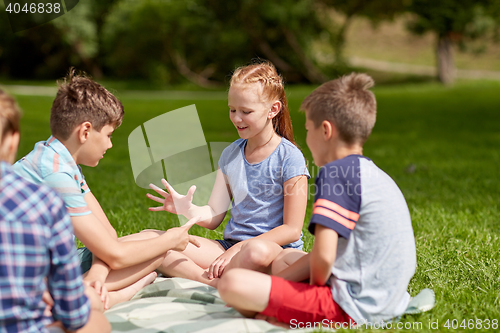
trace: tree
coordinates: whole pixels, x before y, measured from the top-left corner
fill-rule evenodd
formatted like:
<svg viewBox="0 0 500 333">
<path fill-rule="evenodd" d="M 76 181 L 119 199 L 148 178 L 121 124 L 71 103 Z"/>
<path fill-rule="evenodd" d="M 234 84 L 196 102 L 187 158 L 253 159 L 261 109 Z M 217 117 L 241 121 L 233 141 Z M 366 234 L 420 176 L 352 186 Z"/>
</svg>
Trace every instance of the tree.
<svg viewBox="0 0 500 333">
<path fill-rule="evenodd" d="M 327 78 L 316 66 L 309 52 L 309 44 L 316 36 L 320 30 L 312 5 L 312 0 L 277 0 L 273 1 L 253 0 L 228 1 L 204 0 L 182 0 L 165 1 L 144 0 L 140 1 L 123 1 L 114 7 L 104 26 L 104 35 L 107 55 L 107 64 L 117 75 L 129 77 L 149 77 L 161 82 L 175 82 L 184 77 L 199 85 L 208 87 L 216 85 L 227 80 L 229 73 L 239 66 L 249 63 L 252 58 L 266 58 L 273 62 L 289 82 L 323 82 Z"/>
<path fill-rule="evenodd" d="M 344 55 L 345 39 L 345 34 L 353 19 L 357 16 L 362 16 L 371 20 L 374 25 L 384 20 L 392 20 L 398 14 L 406 10 L 405 0 L 316 0 L 323 19 L 325 29 L 330 32 L 333 47 L 335 54 L 335 61 L 339 64 L 345 63 Z M 342 13 L 345 17 L 342 23 L 338 25 L 332 21 L 328 12 L 324 7 L 332 9 L 337 12 Z"/>
<path fill-rule="evenodd" d="M 454 54 L 454 45 L 465 46 L 467 42 L 477 39 L 486 35 L 496 27 L 495 20 L 497 11 L 491 9 L 498 8 L 498 0 L 413 0 L 409 8 L 410 11 L 417 14 L 416 18 L 410 25 L 410 30 L 418 34 L 421 34 L 431 30 L 437 35 L 436 52 L 438 78 L 444 84 L 448 85 L 453 83 L 455 75 Z"/>
</svg>

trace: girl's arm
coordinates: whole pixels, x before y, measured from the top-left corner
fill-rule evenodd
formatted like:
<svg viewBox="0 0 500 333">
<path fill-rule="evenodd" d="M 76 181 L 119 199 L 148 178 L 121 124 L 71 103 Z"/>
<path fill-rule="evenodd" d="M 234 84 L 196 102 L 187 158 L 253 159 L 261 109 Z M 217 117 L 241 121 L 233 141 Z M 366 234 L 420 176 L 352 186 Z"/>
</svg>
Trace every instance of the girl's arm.
<svg viewBox="0 0 500 333">
<path fill-rule="evenodd" d="M 286 181 L 283 186 L 284 193 L 283 224 L 265 233 L 255 237 L 255 239 L 260 239 L 272 241 L 282 246 L 299 240 L 301 233 L 305 217 L 307 204 L 308 186 L 307 177 L 304 175 L 300 175 L 292 178 Z"/>
<path fill-rule="evenodd" d="M 201 226 L 212 230 L 218 227 L 223 220 L 226 214 L 230 204 L 232 196 L 229 186 L 226 181 L 225 176 L 219 168 L 210 198 L 207 205 L 200 207 L 192 203 L 194 193 L 196 187 L 192 186 L 186 195 L 181 195 L 175 191 L 165 179 L 161 179 L 168 192 L 165 191 L 152 184 L 149 186 L 164 198 L 156 197 L 148 193 L 147 197 L 163 205 L 159 207 L 150 207 L 149 210 L 154 211 L 159 211 L 164 210 L 171 213 L 184 215 L 188 220 L 195 216 L 200 216 L 201 218 L 197 224 Z"/>
<path fill-rule="evenodd" d="M 286 181 L 283 186 L 284 192 L 283 224 L 267 232 L 253 238 L 239 242 L 227 250 L 212 263 L 209 267 L 208 275 L 210 279 L 220 277 L 224 270 L 231 260 L 241 249 L 245 243 L 253 239 L 258 239 L 271 241 L 281 245 L 285 245 L 297 241 L 300 237 L 305 216 L 307 201 L 307 186 L 308 184 L 306 175 L 301 175 L 292 178 Z"/>
</svg>

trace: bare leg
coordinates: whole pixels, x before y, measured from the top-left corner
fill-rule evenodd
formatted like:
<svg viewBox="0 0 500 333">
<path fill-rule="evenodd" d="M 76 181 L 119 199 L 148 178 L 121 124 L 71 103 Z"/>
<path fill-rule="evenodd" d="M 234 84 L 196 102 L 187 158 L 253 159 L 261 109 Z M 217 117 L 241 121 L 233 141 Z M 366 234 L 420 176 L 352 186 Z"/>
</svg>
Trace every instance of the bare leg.
<svg viewBox="0 0 500 333">
<path fill-rule="evenodd" d="M 308 253 L 295 249 L 289 248 L 282 251 L 275 259 L 272 264 L 272 269 L 271 274 L 276 275 L 280 272 L 287 268 L 292 264 Z"/>
<path fill-rule="evenodd" d="M 155 258 L 133 266 L 118 270 L 110 270 L 105 281 L 105 285 L 109 293 L 109 299 L 108 308 L 118 303 L 126 301 L 133 297 L 141 288 L 153 282 L 157 275 L 154 271 L 163 261 L 166 254 L 164 254 Z M 125 236 L 119 239 L 120 242 L 150 239 L 158 236 L 158 234 L 153 232 L 146 232 Z M 93 269 L 99 266 L 108 267 L 99 258 L 94 257 Z M 89 273 L 87 272 L 85 276 Z"/>
<path fill-rule="evenodd" d="M 249 317 L 255 317 L 256 314 L 262 312 L 268 305 L 271 286 L 271 276 L 262 273 L 243 269 L 236 268 L 224 273 L 218 284 L 218 290 L 221 297 L 227 304 L 233 307 L 243 315 Z"/>
<path fill-rule="evenodd" d="M 161 265 L 166 255 L 165 254 L 144 262 L 143 263 L 118 270 L 111 270 L 106 278 L 105 285 L 109 291 L 116 291 L 127 287 L 137 282 L 141 279 L 147 276 Z M 135 234 L 129 235 L 120 238 L 119 242 L 150 239 L 158 236 L 158 234 L 154 232 L 143 232 Z"/>
<path fill-rule="evenodd" d="M 139 290 L 153 282 L 157 276 L 157 272 L 152 272 L 147 275 L 134 283 L 126 287 L 119 290 L 115 291 L 109 293 L 109 308 L 116 304 L 130 300 Z"/>
<path fill-rule="evenodd" d="M 274 242 L 265 240 L 254 239 L 245 243 L 242 247 L 239 253 L 235 255 L 227 266 L 224 272 L 234 268 L 244 268 L 269 274 L 271 273 L 271 264 L 283 250 L 283 248 Z"/>
<path fill-rule="evenodd" d="M 161 265 L 157 270 L 163 274 L 168 276 L 185 278 L 197 281 L 216 287 L 218 279 L 209 280 L 207 269 L 213 261 L 226 251 L 224 249 L 217 241 L 195 236 L 202 245 L 198 248 L 190 243 L 183 252 L 173 251 L 169 251 L 166 256 Z M 157 231 L 158 233 L 162 233 L 161 231 Z"/>
</svg>

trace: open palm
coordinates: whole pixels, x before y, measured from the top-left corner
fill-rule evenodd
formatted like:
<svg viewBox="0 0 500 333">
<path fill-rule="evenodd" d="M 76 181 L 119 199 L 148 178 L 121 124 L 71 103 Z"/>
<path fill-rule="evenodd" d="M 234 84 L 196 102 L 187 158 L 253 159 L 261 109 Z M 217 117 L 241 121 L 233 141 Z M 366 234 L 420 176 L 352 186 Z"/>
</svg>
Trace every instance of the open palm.
<svg viewBox="0 0 500 333">
<path fill-rule="evenodd" d="M 183 215 L 185 216 L 189 210 L 192 206 L 193 195 L 196 189 L 196 186 L 191 186 L 186 195 L 182 195 L 176 192 L 165 179 L 161 179 L 162 183 L 165 187 L 167 191 L 160 188 L 153 184 L 151 184 L 148 186 L 164 198 L 157 197 L 153 195 L 148 193 L 147 197 L 163 205 L 162 206 L 154 207 L 149 207 L 149 211 L 160 211 L 164 210 L 171 213 Z"/>
</svg>

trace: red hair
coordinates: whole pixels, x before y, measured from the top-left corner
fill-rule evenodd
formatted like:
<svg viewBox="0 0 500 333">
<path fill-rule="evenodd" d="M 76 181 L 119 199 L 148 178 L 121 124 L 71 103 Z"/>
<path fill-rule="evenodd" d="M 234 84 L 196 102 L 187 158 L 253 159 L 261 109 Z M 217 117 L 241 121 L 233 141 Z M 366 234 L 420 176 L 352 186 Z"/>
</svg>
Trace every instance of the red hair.
<svg viewBox="0 0 500 333">
<path fill-rule="evenodd" d="M 268 61 L 261 62 L 246 66 L 237 68 L 233 74 L 230 81 L 230 87 L 234 84 L 253 83 L 260 83 L 262 86 L 262 96 L 268 101 L 280 100 L 282 106 L 279 112 L 272 120 L 273 127 L 277 134 L 285 138 L 295 145 L 291 120 L 288 107 L 287 99 L 285 94 L 284 83 L 282 76 L 278 74 L 274 65 Z"/>
</svg>

